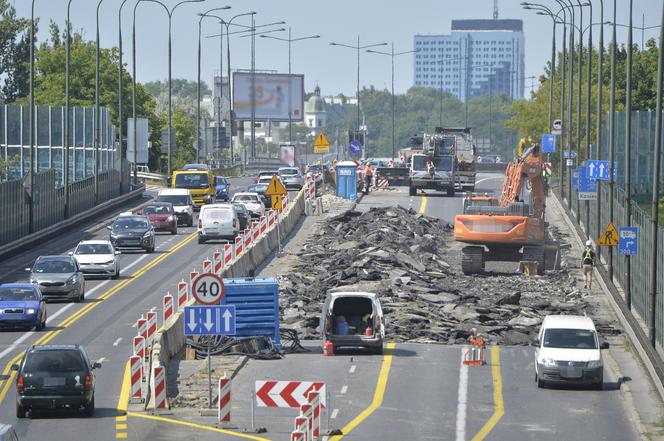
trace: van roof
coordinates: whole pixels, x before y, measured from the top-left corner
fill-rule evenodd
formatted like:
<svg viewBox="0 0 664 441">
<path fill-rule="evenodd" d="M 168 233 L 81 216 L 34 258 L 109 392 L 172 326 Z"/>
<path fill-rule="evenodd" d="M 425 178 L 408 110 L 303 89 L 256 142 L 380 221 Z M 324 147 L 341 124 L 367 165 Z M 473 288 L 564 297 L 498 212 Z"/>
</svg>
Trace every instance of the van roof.
<svg viewBox="0 0 664 441">
<path fill-rule="evenodd" d="M 216 203 L 212 204 L 207 204 L 202 206 L 200 210 L 205 211 L 211 209 L 233 209 L 235 208 L 233 204 L 231 203 Z"/>
<path fill-rule="evenodd" d="M 594 324 L 591 318 L 585 316 L 571 315 L 549 315 L 544 318 L 542 325 L 543 328 L 575 329 L 590 329 L 595 330 Z"/>
<path fill-rule="evenodd" d="M 190 195 L 190 190 L 188 189 L 160 189 L 158 195 Z"/>
<path fill-rule="evenodd" d="M 375 293 L 363 292 L 349 292 L 341 291 L 339 292 L 330 292 L 329 291 L 328 296 L 334 299 L 341 297 L 361 297 L 375 299 L 378 297 Z"/>
</svg>

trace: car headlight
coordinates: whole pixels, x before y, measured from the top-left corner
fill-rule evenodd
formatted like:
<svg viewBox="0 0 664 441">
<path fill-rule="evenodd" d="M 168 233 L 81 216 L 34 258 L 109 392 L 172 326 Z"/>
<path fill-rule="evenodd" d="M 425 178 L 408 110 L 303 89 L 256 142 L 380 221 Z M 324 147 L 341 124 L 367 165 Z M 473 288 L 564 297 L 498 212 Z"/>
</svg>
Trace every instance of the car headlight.
<svg viewBox="0 0 664 441">
<path fill-rule="evenodd" d="M 228 191 L 228 189 L 226 188 L 222 188 L 221 191 L 223 193 L 227 193 Z"/>
<path fill-rule="evenodd" d="M 38 284 L 38 282 L 35 278 L 31 277 L 30 279 L 30 283 L 33 284 Z"/>
<path fill-rule="evenodd" d="M 557 365 L 556 361 L 550 358 L 546 358 L 542 359 L 542 364 L 546 367 L 554 367 Z"/>
<path fill-rule="evenodd" d="M 590 368 L 597 368 L 602 367 L 602 361 L 600 360 L 592 360 L 587 363 L 587 367 Z"/>
<path fill-rule="evenodd" d="M 78 276 L 76 275 L 74 275 L 70 277 L 66 282 L 67 285 L 74 285 L 78 283 Z"/>
<path fill-rule="evenodd" d="M 102 262 L 101 265 L 106 265 L 114 263 L 114 259 L 104 262 Z"/>
<path fill-rule="evenodd" d="M 113 232 L 110 233 L 110 238 L 111 240 L 115 240 L 117 239 L 117 235 Z"/>
<path fill-rule="evenodd" d="M 151 232 L 150 231 L 146 232 L 143 236 L 143 239 L 149 239 L 151 235 Z"/>
<path fill-rule="evenodd" d="M 34 308 L 30 308 L 26 310 L 26 314 L 33 315 L 31 314 L 35 314 L 36 310 Z"/>
<path fill-rule="evenodd" d="M 168 222 L 173 222 L 175 218 L 173 217 L 175 216 L 169 216 L 167 219 Z"/>
</svg>

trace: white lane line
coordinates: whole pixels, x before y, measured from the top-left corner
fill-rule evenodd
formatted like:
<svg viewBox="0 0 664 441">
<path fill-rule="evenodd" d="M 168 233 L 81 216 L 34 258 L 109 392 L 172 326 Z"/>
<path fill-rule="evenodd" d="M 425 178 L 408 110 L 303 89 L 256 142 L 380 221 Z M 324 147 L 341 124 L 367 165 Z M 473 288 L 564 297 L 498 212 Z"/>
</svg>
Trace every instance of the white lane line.
<svg viewBox="0 0 664 441">
<path fill-rule="evenodd" d="M 117 339 L 113 344 L 114 347 L 117 347 L 122 340 L 123 338 L 121 337 Z"/>
<path fill-rule="evenodd" d="M 336 419 L 338 415 L 339 411 L 339 409 L 335 409 L 331 412 L 330 419 Z"/>
<path fill-rule="evenodd" d="M 352 365 L 349 370 L 349 374 L 350 372 L 351 374 L 355 372 L 356 368 L 356 365 Z"/>
<path fill-rule="evenodd" d="M 340 391 L 340 395 L 341 393 L 343 395 L 347 393 L 348 387 L 349 386 L 346 385 L 342 386 L 342 387 Z"/>
<path fill-rule="evenodd" d="M 504 179 L 504 176 L 493 176 L 495 177 L 490 177 L 481 179 L 475 182 L 475 186 L 476 185 L 489 180 L 495 180 Z"/>
<path fill-rule="evenodd" d="M 467 348 L 463 347 L 461 351 L 461 358 L 459 375 L 458 396 L 456 427 L 456 441 L 465 441 L 466 435 L 466 423 L 467 403 L 468 381 L 468 366 L 463 363 L 464 358 L 464 354 Z"/>
</svg>

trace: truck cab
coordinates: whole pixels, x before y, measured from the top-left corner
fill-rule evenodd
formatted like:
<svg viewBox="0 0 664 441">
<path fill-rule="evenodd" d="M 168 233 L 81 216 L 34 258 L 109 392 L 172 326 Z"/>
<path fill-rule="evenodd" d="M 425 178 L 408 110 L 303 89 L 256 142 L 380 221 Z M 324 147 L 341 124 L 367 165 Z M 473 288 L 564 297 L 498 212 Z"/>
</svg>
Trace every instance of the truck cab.
<svg viewBox="0 0 664 441">
<path fill-rule="evenodd" d="M 190 170 L 177 170 L 173 171 L 171 181 L 171 187 L 174 189 L 186 189 L 190 190 L 192 198 L 196 208 L 200 209 L 202 205 L 215 203 L 216 199 L 216 178 L 211 170 L 200 170 L 192 169 Z"/>
<path fill-rule="evenodd" d="M 423 154 L 413 154 L 410 159 L 410 195 L 414 196 L 418 190 L 430 189 L 440 191 L 446 191 L 448 196 L 454 196 L 455 192 L 455 157 L 452 155 L 446 155 L 434 156 Z"/>
</svg>

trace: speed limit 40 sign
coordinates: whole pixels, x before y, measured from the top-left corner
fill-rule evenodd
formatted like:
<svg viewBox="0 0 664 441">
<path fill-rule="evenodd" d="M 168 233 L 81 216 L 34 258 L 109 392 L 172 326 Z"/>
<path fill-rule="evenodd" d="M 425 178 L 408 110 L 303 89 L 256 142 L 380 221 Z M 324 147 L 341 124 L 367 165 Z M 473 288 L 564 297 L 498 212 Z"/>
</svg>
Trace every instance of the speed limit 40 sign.
<svg viewBox="0 0 664 441">
<path fill-rule="evenodd" d="M 197 276 L 192 283 L 192 293 L 197 302 L 203 305 L 215 305 L 220 303 L 224 296 L 224 285 L 222 279 L 214 273 L 204 273 Z"/>
</svg>

